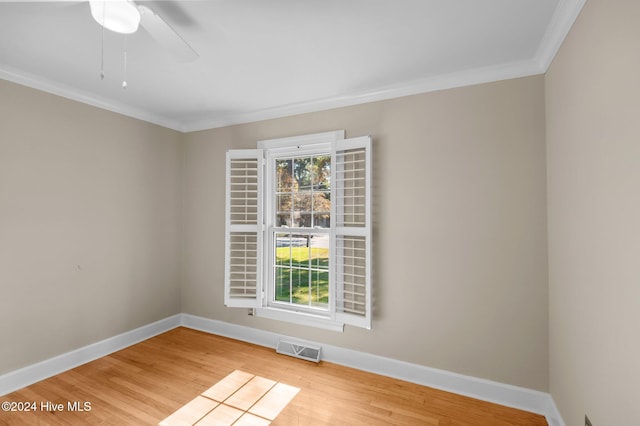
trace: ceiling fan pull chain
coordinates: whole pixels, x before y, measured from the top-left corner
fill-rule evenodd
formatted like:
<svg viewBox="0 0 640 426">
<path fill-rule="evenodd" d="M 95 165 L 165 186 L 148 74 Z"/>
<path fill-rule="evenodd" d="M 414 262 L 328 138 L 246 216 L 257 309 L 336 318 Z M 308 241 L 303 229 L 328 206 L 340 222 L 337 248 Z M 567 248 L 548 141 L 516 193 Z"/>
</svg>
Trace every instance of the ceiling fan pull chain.
<svg viewBox="0 0 640 426">
<path fill-rule="evenodd" d="M 123 79 L 122 86 L 123 90 L 127 88 L 126 73 L 127 75 L 127 37 L 125 34 L 124 41 L 124 66 Z"/>
<path fill-rule="evenodd" d="M 104 80 L 104 38 L 105 28 L 106 27 L 102 26 L 101 37 L 101 65 L 100 74 L 101 80 Z M 105 11 L 106 5 L 105 7 L 105 3 L 103 0 L 103 21 L 104 23 L 105 15 Z"/>
</svg>

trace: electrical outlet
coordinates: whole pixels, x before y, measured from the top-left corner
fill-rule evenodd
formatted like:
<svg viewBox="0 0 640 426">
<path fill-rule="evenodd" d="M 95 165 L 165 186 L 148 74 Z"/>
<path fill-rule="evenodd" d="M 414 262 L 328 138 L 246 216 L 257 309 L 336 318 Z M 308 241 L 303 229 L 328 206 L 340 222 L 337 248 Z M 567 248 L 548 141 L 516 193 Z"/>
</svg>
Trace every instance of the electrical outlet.
<svg viewBox="0 0 640 426">
<path fill-rule="evenodd" d="M 589 419 L 585 413 L 585 426 L 592 426 L 592 425 Z"/>
</svg>

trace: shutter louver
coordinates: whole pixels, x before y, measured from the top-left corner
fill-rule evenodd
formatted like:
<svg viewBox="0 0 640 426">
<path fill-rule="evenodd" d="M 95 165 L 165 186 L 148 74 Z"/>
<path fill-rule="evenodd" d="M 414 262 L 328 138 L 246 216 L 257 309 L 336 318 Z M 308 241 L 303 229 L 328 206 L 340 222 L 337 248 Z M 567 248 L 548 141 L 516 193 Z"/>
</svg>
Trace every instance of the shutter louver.
<svg viewBox="0 0 640 426">
<path fill-rule="evenodd" d="M 253 308 L 261 306 L 262 290 L 261 268 L 262 262 L 262 202 L 261 198 L 262 172 L 262 150 L 232 150 L 227 152 L 226 165 L 226 213 L 225 242 L 226 246 L 225 255 L 225 305 L 231 307 L 246 307 Z"/>
<path fill-rule="evenodd" d="M 339 141 L 333 155 L 332 198 L 335 202 L 333 214 L 335 226 L 333 246 L 334 250 L 333 263 L 335 267 L 335 300 L 336 320 L 352 325 L 370 329 L 371 325 L 371 309 L 372 305 L 371 286 L 371 217 L 370 176 L 371 138 L 367 136 Z"/>
</svg>

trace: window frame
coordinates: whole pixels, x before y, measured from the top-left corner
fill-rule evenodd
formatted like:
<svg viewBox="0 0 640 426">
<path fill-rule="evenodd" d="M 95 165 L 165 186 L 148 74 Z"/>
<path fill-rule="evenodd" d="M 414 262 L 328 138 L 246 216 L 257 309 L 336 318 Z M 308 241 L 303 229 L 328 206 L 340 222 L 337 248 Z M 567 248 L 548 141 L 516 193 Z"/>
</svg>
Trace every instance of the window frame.
<svg viewBox="0 0 640 426">
<path fill-rule="evenodd" d="M 259 290 L 256 299 L 245 305 L 242 300 L 234 303 L 229 303 L 228 271 L 229 265 L 225 264 L 225 305 L 233 307 L 249 307 L 255 316 L 337 331 L 343 331 L 344 325 L 347 324 L 370 329 L 372 300 L 371 295 L 371 156 L 371 138 L 368 136 L 346 140 L 344 131 L 336 131 L 315 134 L 259 141 L 256 150 L 229 150 L 227 156 L 243 157 L 237 151 L 243 151 L 260 156 L 258 174 L 260 179 L 257 204 L 260 209 L 260 224 L 255 228 L 259 235 L 260 245 L 260 253 L 256 256 L 260 264 L 256 265 L 259 269 L 257 286 Z M 320 233 L 329 234 L 329 293 L 327 310 L 275 301 L 275 282 L 273 269 L 275 260 L 275 236 L 279 231 L 289 232 L 297 228 L 275 226 L 276 220 L 276 171 L 275 162 L 277 158 L 307 157 L 315 155 L 331 155 L 331 215 L 329 228 L 321 228 Z M 366 222 L 363 228 L 357 229 L 346 226 L 339 227 L 335 219 L 338 215 L 336 210 L 337 176 L 334 164 L 338 156 L 354 146 L 360 147 L 367 156 L 364 160 L 366 175 L 361 178 L 366 184 Z M 344 235 L 363 240 L 366 244 L 366 256 L 359 260 L 365 266 L 358 266 L 365 276 L 365 289 L 360 293 L 346 290 L 340 283 L 346 275 L 344 271 L 339 272 L 340 262 L 336 240 Z M 350 313 L 338 306 L 339 300 L 345 300 L 347 293 L 359 298 L 357 303 L 364 306 L 364 313 Z M 225 260 L 228 259 L 230 225 L 227 211 Z M 227 210 L 229 210 L 229 186 L 227 192 Z M 227 185 L 229 185 L 229 169 L 227 175 Z M 308 232 L 314 228 L 301 228 Z"/>
<path fill-rule="evenodd" d="M 322 318 L 329 319 L 333 310 L 331 302 L 334 298 L 332 294 L 331 277 L 329 279 L 329 301 L 326 309 L 309 307 L 282 302 L 275 300 L 275 279 L 273 271 L 275 259 L 275 234 L 280 233 L 286 233 L 300 229 L 302 233 L 326 234 L 330 242 L 332 227 L 319 229 L 276 226 L 276 216 L 275 195 L 277 191 L 276 186 L 276 169 L 274 165 L 276 160 L 284 158 L 295 158 L 318 155 L 331 155 L 332 143 L 323 143 L 319 144 L 314 142 L 307 144 L 299 144 L 285 148 L 270 149 L 268 144 L 261 145 L 264 152 L 266 161 L 263 186 L 264 202 L 263 219 L 265 224 L 264 243 L 263 273 L 265 287 L 265 300 L 266 308 L 274 308 L 278 310 L 291 311 L 308 314 L 315 318 Z M 329 275 L 331 275 L 331 253 L 329 263 Z M 330 253 L 332 249 L 329 245 Z"/>
<path fill-rule="evenodd" d="M 263 185 L 263 199 L 264 243 L 262 276 L 264 287 L 264 294 L 263 305 L 255 309 L 256 316 L 291 322 L 304 323 L 312 326 L 342 331 L 343 323 L 334 320 L 334 300 L 332 280 L 330 276 L 329 304 L 327 311 L 297 306 L 275 301 L 275 286 L 272 268 L 275 257 L 274 240 L 275 228 L 275 191 L 276 171 L 274 166 L 276 159 L 291 156 L 300 156 L 324 154 L 330 155 L 334 143 L 339 140 L 343 140 L 345 135 L 344 131 L 337 131 L 317 134 L 259 141 L 257 145 L 264 153 L 265 165 Z M 331 241 L 332 226 L 327 233 Z M 330 275 L 332 270 L 330 254 L 329 267 Z"/>
</svg>

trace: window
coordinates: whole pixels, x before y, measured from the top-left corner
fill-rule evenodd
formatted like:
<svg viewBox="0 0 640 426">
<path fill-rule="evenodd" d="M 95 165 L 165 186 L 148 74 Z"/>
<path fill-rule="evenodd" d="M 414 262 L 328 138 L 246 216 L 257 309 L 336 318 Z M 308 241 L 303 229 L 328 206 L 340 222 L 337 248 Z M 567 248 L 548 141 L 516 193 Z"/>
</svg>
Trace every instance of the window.
<svg viewBox="0 0 640 426">
<path fill-rule="evenodd" d="M 340 330 L 346 324 L 371 328 L 371 281 L 370 136 L 344 140 L 344 131 L 258 142 L 257 150 L 231 150 L 227 154 L 225 306 L 255 308 L 256 315 L 298 323 Z"/>
<path fill-rule="evenodd" d="M 273 298 L 269 301 L 271 305 L 287 307 L 291 305 L 309 311 L 327 311 L 329 307 L 329 274 L 331 195 L 330 183 L 331 157 L 329 152 L 323 152 L 304 154 L 295 151 L 268 156 L 267 168 L 273 178 L 271 186 L 265 192 L 274 207 L 268 210 L 268 214 L 275 216 L 267 219 L 269 247 L 274 255 L 269 259 L 271 266 L 268 276 L 269 289 L 273 289 Z"/>
</svg>

